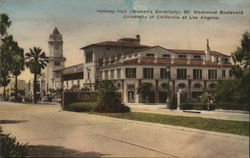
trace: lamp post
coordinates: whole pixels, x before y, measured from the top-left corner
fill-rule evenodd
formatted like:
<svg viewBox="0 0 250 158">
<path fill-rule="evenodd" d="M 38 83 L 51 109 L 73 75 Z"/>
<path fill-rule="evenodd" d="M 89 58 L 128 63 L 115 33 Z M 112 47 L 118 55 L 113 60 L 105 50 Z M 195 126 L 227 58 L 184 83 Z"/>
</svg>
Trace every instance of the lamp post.
<svg viewBox="0 0 250 158">
<path fill-rule="evenodd" d="M 171 77 L 170 76 L 170 65 L 167 65 L 166 67 L 166 71 L 167 75 L 166 73 L 168 79 L 167 82 L 168 86 L 167 84 L 167 93 L 166 104 L 166 108 L 169 109 L 170 107 L 169 102 L 168 98 L 169 100 L 170 94 L 170 85 L 169 87 Z"/>
</svg>

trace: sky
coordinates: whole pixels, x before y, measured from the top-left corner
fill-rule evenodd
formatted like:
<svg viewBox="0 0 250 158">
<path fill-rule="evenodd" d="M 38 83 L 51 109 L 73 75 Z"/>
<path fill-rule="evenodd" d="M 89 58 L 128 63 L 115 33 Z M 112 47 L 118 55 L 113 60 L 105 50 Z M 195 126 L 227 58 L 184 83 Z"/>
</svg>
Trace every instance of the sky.
<svg viewBox="0 0 250 158">
<path fill-rule="evenodd" d="M 202 50 L 206 48 L 206 39 L 209 39 L 211 49 L 219 51 L 226 54 L 231 54 L 240 44 L 240 40 L 244 31 L 250 31 L 250 0 L 205 0 L 201 1 L 197 0 L 4 0 L 0 7 L 0 13 L 7 13 L 13 23 L 7 32 L 13 35 L 15 39 L 26 52 L 34 46 L 41 47 L 44 51 L 48 53 L 48 38 L 55 26 L 58 28 L 63 37 L 64 45 L 64 55 L 66 59 L 65 65 L 68 66 L 83 63 L 83 52 L 80 48 L 89 44 L 109 40 L 115 40 L 125 37 L 135 37 L 138 33 L 141 37 L 141 43 L 149 46 L 159 45 L 166 48 L 179 49 L 200 49 Z M 178 19 L 157 19 L 155 13 L 155 18 L 146 20 L 138 19 L 123 19 L 123 15 L 130 15 L 132 14 L 106 13 L 97 13 L 97 9 L 106 10 L 153 10 L 151 11 L 160 10 L 175 10 L 179 11 L 190 10 L 192 14 L 188 15 L 188 20 Z M 190 16 L 198 16 L 193 14 L 192 10 L 207 11 L 241 11 L 244 13 L 239 15 L 206 14 L 209 16 L 218 16 L 219 20 L 197 20 L 189 19 Z M 20 75 L 20 79 L 28 80 L 33 77 L 27 70 Z"/>
</svg>

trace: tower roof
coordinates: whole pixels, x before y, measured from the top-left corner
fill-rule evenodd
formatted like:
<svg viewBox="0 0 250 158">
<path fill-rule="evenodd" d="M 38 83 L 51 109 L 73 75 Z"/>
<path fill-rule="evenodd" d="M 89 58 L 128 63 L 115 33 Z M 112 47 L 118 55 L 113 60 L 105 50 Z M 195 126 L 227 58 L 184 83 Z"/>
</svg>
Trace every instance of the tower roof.
<svg viewBox="0 0 250 158">
<path fill-rule="evenodd" d="M 53 33 L 55 35 L 60 35 L 60 32 L 59 32 L 57 27 L 55 27 Z"/>
</svg>

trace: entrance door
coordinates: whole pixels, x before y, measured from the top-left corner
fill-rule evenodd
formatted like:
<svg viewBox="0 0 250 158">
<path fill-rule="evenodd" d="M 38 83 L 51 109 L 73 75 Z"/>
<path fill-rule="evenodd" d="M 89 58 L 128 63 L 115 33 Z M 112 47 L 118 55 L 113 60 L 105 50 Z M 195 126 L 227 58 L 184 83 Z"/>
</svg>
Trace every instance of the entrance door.
<svg viewBox="0 0 250 158">
<path fill-rule="evenodd" d="M 128 103 L 134 103 L 135 102 L 134 95 L 135 94 L 134 91 L 128 91 L 127 95 L 128 93 L 127 98 L 128 96 Z"/>
</svg>

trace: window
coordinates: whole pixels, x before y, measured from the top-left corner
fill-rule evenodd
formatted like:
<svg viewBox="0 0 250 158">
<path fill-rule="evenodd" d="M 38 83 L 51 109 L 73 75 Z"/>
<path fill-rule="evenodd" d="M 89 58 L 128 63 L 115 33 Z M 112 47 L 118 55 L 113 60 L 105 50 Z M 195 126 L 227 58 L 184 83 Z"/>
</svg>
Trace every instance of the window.
<svg viewBox="0 0 250 158">
<path fill-rule="evenodd" d="M 60 62 L 54 62 L 54 66 L 60 66 Z"/>
<path fill-rule="evenodd" d="M 229 61 L 228 58 L 222 58 L 222 61 L 226 63 L 230 62 Z"/>
<path fill-rule="evenodd" d="M 232 70 L 229 70 L 229 77 L 232 77 Z"/>
<path fill-rule="evenodd" d="M 170 77 L 170 71 L 166 71 L 168 70 L 164 68 L 161 68 L 160 71 L 160 78 L 165 79 L 169 79 Z"/>
<path fill-rule="evenodd" d="M 186 55 L 178 55 L 178 58 L 182 59 L 186 59 Z"/>
<path fill-rule="evenodd" d="M 103 72 L 101 70 L 99 75 L 101 75 L 99 77 L 101 81 L 103 78 Z"/>
<path fill-rule="evenodd" d="M 202 87 L 200 83 L 195 83 L 194 86 L 195 89 L 201 89 Z"/>
<path fill-rule="evenodd" d="M 145 55 L 148 57 L 154 57 L 154 54 L 153 53 L 149 53 Z"/>
<path fill-rule="evenodd" d="M 224 70 L 222 70 L 222 77 L 226 77 L 226 71 Z"/>
<path fill-rule="evenodd" d="M 208 79 L 217 79 L 217 70 L 208 70 Z"/>
<path fill-rule="evenodd" d="M 187 86 L 183 83 L 181 83 L 177 86 L 180 88 L 185 88 Z"/>
<path fill-rule="evenodd" d="M 121 69 L 117 69 L 117 79 L 120 79 L 121 77 Z"/>
<path fill-rule="evenodd" d="M 87 50 L 85 54 L 85 57 L 86 63 L 92 62 L 93 60 L 93 55 L 92 50 Z"/>
<path fill-rule="evenodd" d="M 111 75 L 110 73 L 111 79 L 114 79 L 114 70 L 112 70 L 110 71 Z"/>
<path fill-rule="evenodd" d="M 153 78 L 153 68 L 143 68 L 143 78 Z"/>
<path fill-rule="evenodd" d="M 200 69 L 193 69 L 193 79 L 202 79 L 202 70 Z"/>
<path fill-rule="evenodd" d="M 126 78 L 136 78 L 136 68 L 126 68 L 125 72 L 126 70 Z"/>
<path fill-rule="evenodd" d="M 108 70 L 105 70 L 105 75 L 104 73 L 105 77 L 104 77 L 106 81 L 108 78 Z"/>
<path fill-rule="evenodd" d="M 199 55 L 195 55 L 194 54 L 193 59 L 201 59 L 201 56 Z"/>
<path fill-rule="evenodd" d="M 177 69 L 177 79 L 186 79 L 187 77 L 187 70 L 185 69 Z"/>
<path fill-rule="evenodd" d="M 170 58 L 170 54 L 162 54 L 162 57 L 165 58 Z"/>
</svg>

